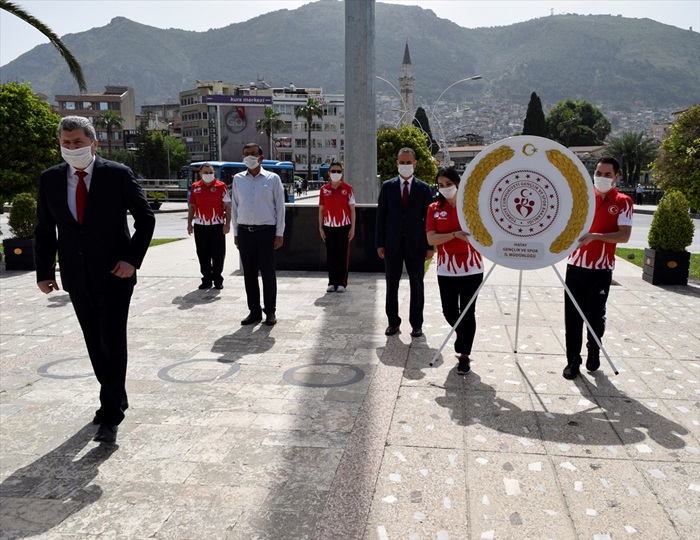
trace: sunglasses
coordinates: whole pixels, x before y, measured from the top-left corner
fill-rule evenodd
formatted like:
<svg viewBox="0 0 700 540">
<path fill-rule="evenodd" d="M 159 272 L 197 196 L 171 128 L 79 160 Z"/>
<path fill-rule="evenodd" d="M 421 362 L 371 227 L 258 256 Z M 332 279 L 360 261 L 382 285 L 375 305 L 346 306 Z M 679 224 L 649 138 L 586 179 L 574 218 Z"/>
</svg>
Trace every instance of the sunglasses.
<svg viewBox="0 0 700 540">
<path fill-rule="evenodd" d="M 328 172 L 332 173 L 338 173 L 342 174 L 342 170 L 332 170 Z"/>
</svg>

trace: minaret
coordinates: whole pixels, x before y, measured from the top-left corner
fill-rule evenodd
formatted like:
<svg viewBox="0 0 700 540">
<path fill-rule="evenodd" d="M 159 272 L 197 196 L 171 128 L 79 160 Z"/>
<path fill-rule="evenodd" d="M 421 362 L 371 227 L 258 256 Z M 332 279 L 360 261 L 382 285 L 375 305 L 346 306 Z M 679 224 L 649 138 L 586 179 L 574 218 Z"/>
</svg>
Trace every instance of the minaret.
<svg viewBox="0 0 700 540">
<path fill-rule="evenodd" d="M 399 80 L 401 92 L 400 92 L 403 100 L 402 104 L 406 109 L 402 118 L 402 124 L 407 125 L 411 125 L 414 117 L 413 99 L 414 79 L 412 75 L 412 67 L 408 45 L 407 41 L 406 43 L 402 65 L 403 69 L 403 73 Z"/>
</svg>

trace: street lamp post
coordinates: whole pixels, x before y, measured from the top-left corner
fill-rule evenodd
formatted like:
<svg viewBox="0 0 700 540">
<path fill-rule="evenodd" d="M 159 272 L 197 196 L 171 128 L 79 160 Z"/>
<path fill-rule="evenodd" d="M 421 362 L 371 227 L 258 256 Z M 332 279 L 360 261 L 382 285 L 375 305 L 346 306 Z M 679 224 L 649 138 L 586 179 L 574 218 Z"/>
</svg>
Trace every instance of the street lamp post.
<svg viewBox="0 0 700 540">
<path fill-rule="evenodd" d="M 172 126 L 172 123 L 168 123 L 166 129 L 166 140 L 167 162 L 167 166 L 168 180 L 170 180 L 171 174 L 170 165 L 170 161 L 169 142 L 170 130 Z"/>
<path fill-rule="evenodd" d="M 402 113 L 397 123 L 397 126 L 400 125 L 405 116 L 408 114 L 408 108 L 406 103 L 402 95 L 398 89 L 388 80 L 382 77 L 374 75 L 376 78 L 388 84 L 392 87 L 399 97 L 401 101 L 402 107 L 403 105 Z"/>
<path fill-rule="evenodd" d="M 453 87 L 461 83 L 481 79 L 482 75 L 477 75 L 470 77 L 461 79 L 454 82 L 444 89 L 436 100 L 431 108 L 431 114 L 441 134 L 441 143 L 444 143 L 443 150 L 443 157 L 448 166 L 450 161 L 449 156 L 449 150 L 447 146 L 447 138 L 440 121 L 436 114 L 436 109 L 438 104 L 445 93 Z"/>
</svg>

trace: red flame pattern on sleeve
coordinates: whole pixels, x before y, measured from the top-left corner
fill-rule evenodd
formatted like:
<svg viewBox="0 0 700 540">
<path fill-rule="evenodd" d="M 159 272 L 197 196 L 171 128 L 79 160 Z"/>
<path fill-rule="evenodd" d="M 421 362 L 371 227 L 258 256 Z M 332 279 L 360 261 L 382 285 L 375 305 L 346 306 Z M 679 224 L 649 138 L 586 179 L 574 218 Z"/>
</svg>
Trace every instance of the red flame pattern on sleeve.
<svg viewBox="0 0 700 540">
<path fill-rule="evenodd" d="M 343 181 L 334 190 L 329 183 L 322 186 L 319 195 L 319 205 L 324 206 L 323 221 L 323 225 L 330 227 L 339 227 L 351 224 L 350 211 L 350 205 L 355 205 L 355 201 L 353 188 L 348 184 Z"/>
<path fill-rule="evenodd" d="M 620 226 L 632 226 L 633 216 L 633 204 L 631 198 L 619 192 L 614 188 L 602 199 L 596 194 L 596 207 L 593 222 L 590 229 L 591 233 L 605 233 L 618 231 Z M 606 269 L 613 270 L 615 266 L 615 251 L 617 244 L 607 242 L 595 241 L 583 246 L 579 247 L 569 257 L 568 264 L 589 269 Z"/>
<path fill-rule="evenodd" d="M 224 203 L 231 201 L 227 186 L 222 182 L 215 180 L 212 185 L 207 186 L 201 181 L 196 182 L 192 185 L 190 193 L 190 204 L 195 206 L 193 222 L 199 225 L 212 225 L 225 224 L 225 218 Z"/>
<path fill-rule="evenodd" d="M 437 274 L 443 276 L 462 276 L 483 273 L 483 263 L 481 255 L 471 244 L 460 239 L 456 238 L 437 246 Z M 439 205 L 439 203 L 432 203 L 429 208 L 426 223 L 426 231 L 434 231 L 438 233 L 448 233 L 461 231 L 456 209 L 449 204 Z"/>
</svg>

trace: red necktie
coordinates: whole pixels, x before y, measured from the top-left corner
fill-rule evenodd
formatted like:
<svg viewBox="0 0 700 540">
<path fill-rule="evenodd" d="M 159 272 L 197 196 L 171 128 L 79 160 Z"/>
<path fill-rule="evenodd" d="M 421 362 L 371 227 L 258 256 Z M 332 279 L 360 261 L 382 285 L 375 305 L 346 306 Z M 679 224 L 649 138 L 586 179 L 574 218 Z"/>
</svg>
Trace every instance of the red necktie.
<svg viewBox="0 0 700 540">
<path fill-rule="evenodd" d="M 402 203 L 404 208 L 406 208 L 408 204 L 409 196 L 409 194 L 408 181 L 404 181 L 404 183 L 402 195 Z"/>
<path fill-rule="evenodd" d="M 85 171 L 76 171 L 76 175 L 78 178 L 78 182 L 76 190 L 76 207 L 77 221 L 82 224 L 87 197 L 88 191 L 85 181 L 87 174 Z"/>
</svg>

